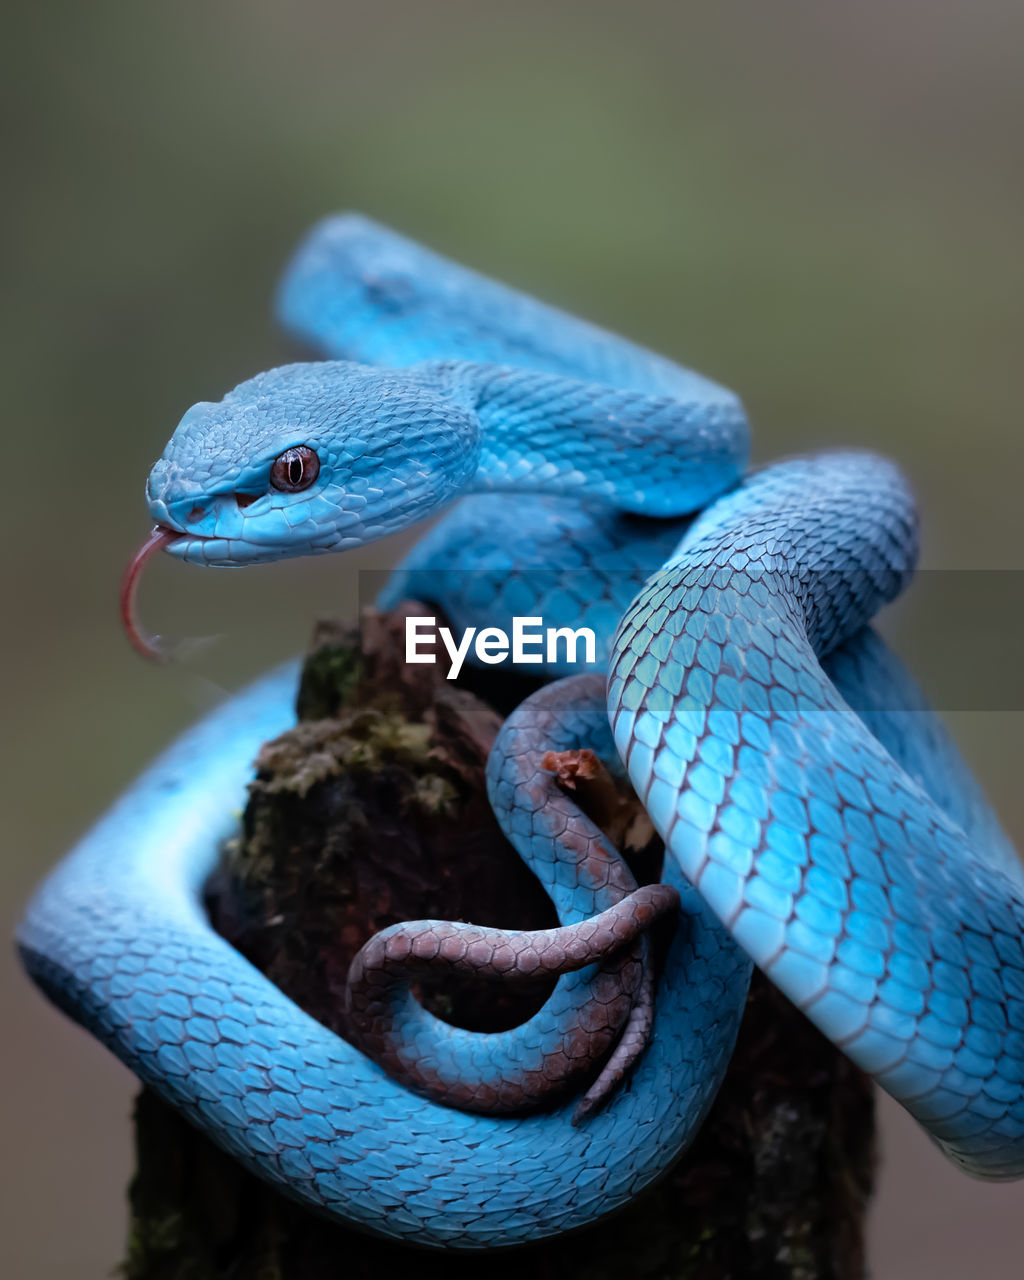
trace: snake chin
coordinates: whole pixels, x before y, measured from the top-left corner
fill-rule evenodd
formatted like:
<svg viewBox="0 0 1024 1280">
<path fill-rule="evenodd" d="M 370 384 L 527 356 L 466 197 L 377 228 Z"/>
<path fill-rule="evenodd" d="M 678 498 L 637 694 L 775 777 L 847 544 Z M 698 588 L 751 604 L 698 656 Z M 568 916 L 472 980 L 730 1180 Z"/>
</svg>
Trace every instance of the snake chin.
<svg viewBox="0 0 1024 1280">
<path fill-rule="evenodd" d="M 186 563 L 232 567 L 240 566 L 254 562 L 257 558 L 266 559 L 265 554 L 257 557 L 255 547 L 249 548 L 250 553 L 248 557 L 241 554 L 249 545 L 237 539 L 207 536 L 186 532 L 179 532 L 177 537 L 164 548 L 167 554 Z"/>
<path fill-rule="evenodd" d="M 360 539 L 354 538 L 348 542 L 336 540 L 324 545 L 308 544 L 297 550 L 295 546 L 263 544 L 227 537 L 206 537 L 183 533 L 165 548 L 168 554 L 185 563 L 211 567 L 233 568 L 266 563 L 286 559 L 330 553 L 364 545 Z"/>
</svg>

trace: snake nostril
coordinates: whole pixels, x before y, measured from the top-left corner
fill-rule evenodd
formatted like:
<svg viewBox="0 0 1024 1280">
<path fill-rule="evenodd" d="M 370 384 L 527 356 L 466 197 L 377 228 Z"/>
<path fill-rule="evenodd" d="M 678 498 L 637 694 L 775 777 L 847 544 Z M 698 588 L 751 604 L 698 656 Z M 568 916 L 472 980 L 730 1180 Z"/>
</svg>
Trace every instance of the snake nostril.
<svg viewBox="0 0 1024 1280">
<path fill-rule="evenodd" d="M 205 514 L 205 509 L 201 506 L 197 505 L 190 510 L 186 518 L 188 523 L 195 523 L 201 521 Z"/>
</svg>

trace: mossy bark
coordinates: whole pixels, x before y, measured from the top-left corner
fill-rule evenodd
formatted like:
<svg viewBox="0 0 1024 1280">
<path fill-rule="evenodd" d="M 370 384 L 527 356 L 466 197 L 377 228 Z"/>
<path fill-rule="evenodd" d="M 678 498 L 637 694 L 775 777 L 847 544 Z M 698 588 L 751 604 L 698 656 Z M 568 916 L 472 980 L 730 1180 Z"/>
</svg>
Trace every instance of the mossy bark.
<svg viewBox="0 0 1024 1280">
<path fill-rule="evenodd" d="M 136 1107 L 137 1170 L 130 1192 L 129 1280 L 356 1280 L 408 1272 L 421 1280 L 479 1278 L 483 1266 L 491 1280 L 631 1277 L 664 1280 L 852 1280 L 864 1274 L 864 1219 L 874 1171 L 873 1108 L 870 1084 L 768 983 L 755 974 L 734 1060 L 713 1110 L 693 1147 L 659 1186 L 611 1220 L 568 1238 L 486 1256 L 414 1251 L 323 1222 L 249 1175 L 144 1089 Z M 345 972 L 350 959 L 371 933 L 401 919 L 440 917 L 525 929 L 554 922 L 550 904 L 500 834 L 484 795 L 484 766 L 499 720 L 531 687 L 497 672 L 474 673 L 454 687 L 432 666 L 405 665 L 401 614 L 366 616 L 361 637 L 327 624 L 319 627 L 298 694 L 299 724 L 263 749 L 239 837 L 228 847 L 208 897 L 215 925 L 299 1004 L 340 1033 Z M 425 993 L 431 1008 L 457 1022 L 485 1030 L 511 1025 L 529 1014 L 543 995 L 466 988 Z M 634 798 L 624 794 L 618 807 L 592 793 L 641 878 L 650 878 L 661 851 Z"/>
</svg>

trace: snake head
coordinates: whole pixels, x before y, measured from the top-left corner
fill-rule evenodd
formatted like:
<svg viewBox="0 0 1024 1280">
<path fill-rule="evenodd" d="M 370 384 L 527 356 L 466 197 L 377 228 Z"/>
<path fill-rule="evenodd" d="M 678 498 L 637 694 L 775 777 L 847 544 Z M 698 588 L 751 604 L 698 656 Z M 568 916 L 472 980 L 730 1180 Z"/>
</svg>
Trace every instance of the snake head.
<svg viewBox="0 0 1024 1280">
<path fill-rule="evenodd" d="M 345 362 L 297 363 L 274 369 L 239 385 L 219 402 L 202 402 L 188 409 L 149 476 L 146 501 L 157 528 L 131 561 L 122 586 L 122 617 L 131 642 L 148 657 L 165 656 L 137 624 L 133 601 L 142 567 L 158 549 L 190 563 L 229 567 L 358 547 L 433 515 L 462 491 L 476 471 L 480 455 L 478 418 L 453 395 L 438 367 L 387 371 Z"/>
<path fill-rule="evenodd" d="M 155 523 L 180 535 L 166 543 L 168 553 L 194 564 L 233 566 L 358 547 L 428 517 L 451 500 L 474 473 L 479 455 L 477 420 L 440 392 L 436 378 L 417 371 L 384 371 L 344 362 L 299 363 L 271 370 L 239 385 L 220 402 L 196 404 L 186 412 L 148 479 L 146 500 Z"/>
</svg>

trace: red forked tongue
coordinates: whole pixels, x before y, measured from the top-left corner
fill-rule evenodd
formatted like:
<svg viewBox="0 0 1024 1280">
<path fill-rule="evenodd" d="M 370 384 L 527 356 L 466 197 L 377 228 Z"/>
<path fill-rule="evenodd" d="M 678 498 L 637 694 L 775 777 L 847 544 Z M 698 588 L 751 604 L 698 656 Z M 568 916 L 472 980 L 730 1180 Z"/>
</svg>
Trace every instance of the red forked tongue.
<svg viewBox="0 0 1024 1280">
<path fill-rule="evenodd" d="M 148 633 L 140 624 L 136 614 L 136 598 L 138 583 L 143 567 L 152 556 L 182 535 L 176 531 L 157 525 L 133 556 L 126 569 L 121 583 L 120 602 L 121 619 L 129 641 L 139 654 L 153 661 L 168 661 L 172 655 L 163 643 L 161 637 Z"/>
</svg>

